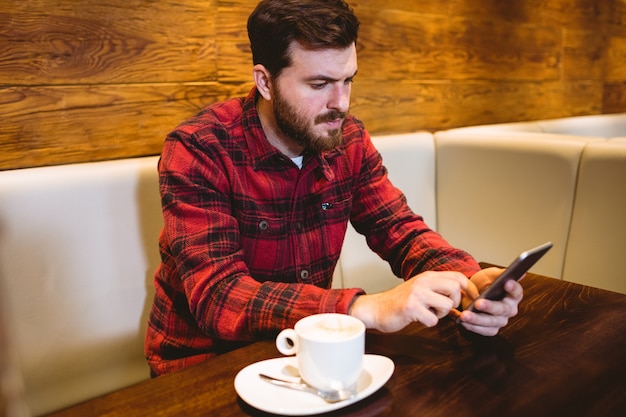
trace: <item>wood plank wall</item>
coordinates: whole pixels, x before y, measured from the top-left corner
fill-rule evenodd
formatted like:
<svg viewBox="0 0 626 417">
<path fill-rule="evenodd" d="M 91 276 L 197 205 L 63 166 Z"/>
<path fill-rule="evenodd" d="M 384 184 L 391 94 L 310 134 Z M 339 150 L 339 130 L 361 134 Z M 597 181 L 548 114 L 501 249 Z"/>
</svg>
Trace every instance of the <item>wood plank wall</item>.
<svg viewBox="0 0 626 417">
<path fill-rule="evenodd" d="M 0 0 L 0 170 L 159 154 L 165 133 L 207 104 L 246 93 L 251 86 L 251 65 L 245 23 L 257 0 Z M 350 2 L 362 23 L 358 47 L 360 71 L 353 89 L 352 112 L 364 120 L 372 134 L 442 129 L 466 125 L 626 111 L 626 0 L 354 0 Z"/>
</svg>

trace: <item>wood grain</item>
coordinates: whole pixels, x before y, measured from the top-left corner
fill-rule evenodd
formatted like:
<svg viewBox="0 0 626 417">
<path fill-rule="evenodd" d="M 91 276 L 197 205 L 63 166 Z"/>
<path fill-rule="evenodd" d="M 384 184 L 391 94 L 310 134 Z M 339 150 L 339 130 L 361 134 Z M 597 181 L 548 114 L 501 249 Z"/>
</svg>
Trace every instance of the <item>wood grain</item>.
<svg viewBox="0 0 626 417">
<path fill-rule="evenodd" d="M 600 109 L 602 83 L 585 81 L 561 82 L 528 82 L 466 81 L 433 82 L 406 81 L 381 85 L 375 81 L 369 82 L 358 79 L 354 87 L 352 112 L 364 121 L 369 130 L 375 132 L 395 132 L 405 130 L 428 130 L 432 131 L 461 126 L 479 124 L 487 119 L 492 123 L 514 120 L 520 121 L 599 113 Z"/>
<path fill-rule="evenodd" d="M 625 385 L 622 377 L 626 369 L 623 353 L 626 348 L 626 295 L 530 274 L 521 282 L 526 292 L 518 314 L 496 337 L 481 337 L 463 331 L 451 319 L 443 318 L 436 327 L 426 328 L 415 322 L 397 333 L 387 334 L 367 331 L 365 352 L 390 357 L 396 366 L 392 377 L 376 394 L 347 408 L 328 414 L 328 416 L 403 416 L 420 415 L 438 417 L 465 417 L 504 415 L 513 417 L 530 416 L 621 416 L 626 406 Z M 273 342 L 265 340 L 230 352 L 201 364 L 111 393 L 50 415 L 57 417 L 96 415 L 100 416 L 189 415 L 243 416 L 268 416 L 248 405 L 235 392 L 232 381 L 241 369 L 257 361 L 279 357 Z"/>
<path fill-rule="evenodd" d="M 3 46 L 0 50 L 0 84 L 16 85 L 100 84 L 107 83 L 213 81 L 217 77 L 215 13 L 216 1 L 188 0 L 183 1 L 165 0 L 146 2 L 138 0 L 98 0 L 78 3 L 71 0 L 56 1 L 53 9 L 45 0 L 29 0 L 21 2 L 9 2 L 11 7 L 0 1 L 0 24 Z"/>
<path fill-rule="evenodd" d="M 608 83 L 604 83 L 603 98 L 603 107 L 602 111 L 605 113 L 617 113 L 626 112 L 626 81 L 620 81 L 622 82 Z"/>
<path fill-rule="evenodd" d="M 213 83 L 187 84 L 162 84 L 71 86 L 14 87 L 0 90 L 0 114 L 4 115 L 0 137 L 0 167 L 11 167 L 59 164 L 159 154 L 166 134 L 183 120 L 195 114 L 207 103 L 223 100 L 231 96 L 245 94 L 250 86 L 226 86 Z"/>
<path fill-rule="evenodd" d="M 423 15 L 389 10 L 363 9 L 363 20 L 369 24 L 364 23 L 358 51 L 361 71 L 369 78 L 384 80 L 408 79 L 433 80 L 473 80 L 477 79 L 514 80 L 547 80 L 558 79 L 560 74 L 561 35 L 559 29 L 548 26 L 513 26 L 507 22 L 441 16 L 430 16 L 426 20 Z"/>
<path fill-rule="evenodd" d="M 236 83 L 249 83 L 252 79 L 252 59 L 247 32 L 247 20 L 249 15 L 253 10 L 256 4 L 256 1 L 238 0 L 233 1 L 219 1 L 219 18 L 217 26 L 217 42 L 219 46 L 218 53 L 219 53 L 218 64 L 219 79 L 221 82 Z"/>
</svg>

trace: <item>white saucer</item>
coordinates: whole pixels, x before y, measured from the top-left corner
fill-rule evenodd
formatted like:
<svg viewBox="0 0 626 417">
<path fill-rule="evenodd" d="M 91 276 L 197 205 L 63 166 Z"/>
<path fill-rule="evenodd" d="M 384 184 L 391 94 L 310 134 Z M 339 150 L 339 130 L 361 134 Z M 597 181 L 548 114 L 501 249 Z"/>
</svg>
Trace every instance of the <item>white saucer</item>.
<svg viewBox="0 0 626 417">
<path fill-rule="evenodd" d="M 235 390 L 242 399 L 251 406 L 263 411 L 276 414 L 293 416 L 319 414 L 342 408 L 359 401 L 374 393 L 388 381 L 394 370 L 394 364 L 392 360 L 386 357 L 377 355 L 364 355 L 363 371 L 357 382 L 357 394 L 349 400 L 330 404 L 313 394 L 273 385 L 261 379 L 258 373 L 262 373 L 288 380 L 293 378 L 296 382 L 299 378 L 299 372 L 295 365 L 295 357 L 283 357 L 257 362 L 246 367 L 239 372 L 234 380 Z"/>
</svg>

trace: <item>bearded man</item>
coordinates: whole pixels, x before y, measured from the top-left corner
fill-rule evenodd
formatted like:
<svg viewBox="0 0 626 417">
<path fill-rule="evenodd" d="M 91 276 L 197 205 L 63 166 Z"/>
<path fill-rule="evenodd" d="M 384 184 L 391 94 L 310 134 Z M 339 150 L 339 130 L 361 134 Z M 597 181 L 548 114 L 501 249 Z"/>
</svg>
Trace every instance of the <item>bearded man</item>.
<svg viewBox="0 0 626 417">
<path fill-rule="evenodd" d="M 155 274 L 155 294 L 144 346 L 153 377 L 208 359 L 250 341 L 274 338 L 281 329 L 292 327 L 301 317 L 326 312 L 349 314 L 361 319 L 368 328 L 392 333 L 415 321 L 430 327 L 452 312 L 467 330 L 484 335 L 494 335 L 515 315 L 524 291 L 517 282 L 509 281 L 503 301 L 480 300 L 476 307 L 481 311 L 457 311 L 458 306 L 478 296 L 502 271 L 496 268 L 482 270 L 469 254 L 450 245 L 409 208 L 402 193 L 390 183 L 382 161 L 361 121 L 349 114 L 351 87 L 358 71 L 356 45 L 359 21 L 344 0 L 262 0 L 248 19 L 248 32 L 252 50 L 254 87 L 247 96 L 211 105 L 167 135 L 159 165 L 164 227 L 160 237 L 161 264 Z M 404 279 L 394 289 L 369 295 L 361 288 L 331 289 L 331 281 L 349 222 L 366 237 L 370 248 L 388 262 L 396 275 Z"/>
</svg>

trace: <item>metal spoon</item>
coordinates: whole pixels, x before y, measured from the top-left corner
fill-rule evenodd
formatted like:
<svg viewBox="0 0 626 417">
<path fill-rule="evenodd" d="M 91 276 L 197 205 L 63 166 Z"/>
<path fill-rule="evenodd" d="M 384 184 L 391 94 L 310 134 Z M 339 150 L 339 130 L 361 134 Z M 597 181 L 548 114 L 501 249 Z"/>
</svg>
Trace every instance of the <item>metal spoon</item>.
<svg viewBox="0 0 626 417">
<path fill-rule="evenodd" d="M 287 381 L 260 373 L 259 376 L 264 380 L 275 385 L 305 392 L 313 393 L 329 403 L 334 403 L 346 400 L 352 398 L 356 393 L 351 390 L 347 389 L 328 391 L 319 390 L 303 382 L 297 382 Z"/>
</svg>

